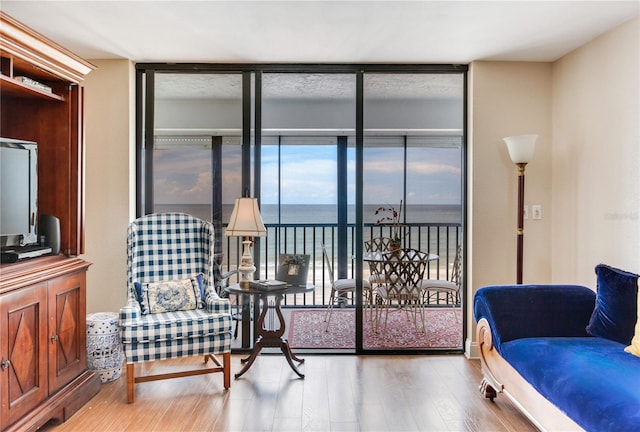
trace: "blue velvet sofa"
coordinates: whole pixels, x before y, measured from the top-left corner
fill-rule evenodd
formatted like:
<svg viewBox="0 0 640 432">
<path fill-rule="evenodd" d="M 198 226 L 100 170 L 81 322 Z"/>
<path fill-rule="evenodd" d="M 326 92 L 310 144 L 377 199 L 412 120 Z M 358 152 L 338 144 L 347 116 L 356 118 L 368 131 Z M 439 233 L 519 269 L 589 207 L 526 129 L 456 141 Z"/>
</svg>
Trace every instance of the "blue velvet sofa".
<svg viewBox="0 0 640 432">
<path fill-rule="evenodd" d="M 624 351 L 632 337 L 637 314 L 631 318 L 631 326 L 625 325 L 624 335 L 613 334 L 618 340 L 612 340 L 612 334 L 598 335 L 598 320 L 606 326 L 617 325 L 616 319 L 620 313 L 602 307 L 603 299 L 589 288 L 572 285 L 515 285 L 483 287 L 474 296 L 474 313 L 477 324 L 477 337 L 484 376 L 480 387 L 485 396 L 492 400 L 499 394 L 505 395 L 541 430 L 565 431 L 570 430 L 605 431 L 640 431 L 640 358 Z M 637 313 L 637 275 L 630 274 L 626 297 L 617 294 L 608 296 L 626 309 L 626 314 Z"/>
</svg>

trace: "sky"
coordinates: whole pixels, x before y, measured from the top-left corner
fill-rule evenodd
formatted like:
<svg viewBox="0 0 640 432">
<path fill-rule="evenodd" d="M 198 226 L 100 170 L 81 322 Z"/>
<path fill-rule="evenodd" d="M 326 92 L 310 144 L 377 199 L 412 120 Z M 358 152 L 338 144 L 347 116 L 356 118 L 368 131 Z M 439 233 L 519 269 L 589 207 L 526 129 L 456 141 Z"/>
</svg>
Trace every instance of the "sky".
<svg viewBox="0 0 640 432">
<path fill-rule="evenodd" d="M 327 145 L 281 146 L 280 166 L 281 204 L 335 204 L 337 200 L 336 175 L 336 147 Z M 155 167 L 155 203 L 170 204 L 205 204 L 211 201 L 211 173 L 210 152 L 205 149 L 182 149 L 178 150 L 156 150 Z M 408 149 L 407 160 L 407 202 L 413 204 L 459 204 L 461 200 L 461 152 L 459 148 L 423 148 L 413 147 Z M 402 197 L 403 181 L 402 177 L 403 153 L 402 148 L 368 148 L 365 144 L 364 177 L 364 204 L 383 204 L 398 203 Z M 277 146 L 264 146 L 262 152 L 262 184 L 261 203 L 266 204 L 278 204 L 278 157 Z M 223 152 L 223 203 L 231 203 L 240 193 L 240 154 L 238 147 Z M 355 201 L 355 151 L 351 148 L 348 155 L 349 176 L 348 180 L 349 200 L 351 204 Z"/>
</svg>

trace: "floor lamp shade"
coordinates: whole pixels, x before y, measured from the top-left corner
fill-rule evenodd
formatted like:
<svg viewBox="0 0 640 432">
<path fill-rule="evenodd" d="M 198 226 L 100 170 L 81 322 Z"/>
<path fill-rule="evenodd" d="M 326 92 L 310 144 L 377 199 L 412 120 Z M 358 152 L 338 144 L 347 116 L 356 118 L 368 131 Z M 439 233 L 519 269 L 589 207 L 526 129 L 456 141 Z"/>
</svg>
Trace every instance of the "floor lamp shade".
<svg viewBox="0 0 640 432">
<path fill-rule="evenodd" d="M 517 164 L 524 163 L 529 163 L 533 156 L 535 145 L 538 135 L 534 134 L 527 135 L 523 135 L 507 137 L 503 139 L 507 145 L 509 154 L 512 161 Z"/>
<path fill-rule="evenodd" d="M 503 139 L 507 145 L 511 160 L 518 166 L 518 197 L 517 220 L 517 249 L 516 284 L 523 284 L 523 257 L 524 217 L 524 197 L 525 175 L 525 166 L 532 159 L 538 135 L 531 134 L 529 135 L 524 135 L 507 137 Z"/>
</svg>

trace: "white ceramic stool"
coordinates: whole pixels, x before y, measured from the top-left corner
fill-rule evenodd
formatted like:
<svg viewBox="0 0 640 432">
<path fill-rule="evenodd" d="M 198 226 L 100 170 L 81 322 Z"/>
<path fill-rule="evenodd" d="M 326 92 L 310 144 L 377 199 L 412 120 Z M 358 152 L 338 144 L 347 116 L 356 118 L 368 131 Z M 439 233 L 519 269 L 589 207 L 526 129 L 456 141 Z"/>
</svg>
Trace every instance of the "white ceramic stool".
<svg viewBox="0 0 640 432">
<path fill-rule="evenodd" d="M 98 372 L 103 383 L 109 382 L 118 379 L 121 375 L 123 362 L 125 357 L 121 345 L 118 326 L 118 314 L 114 312 L 100 312 L 87 315 L 86 321 L 87 329 L 87 365 L 88 369 Z"/>
</svg>

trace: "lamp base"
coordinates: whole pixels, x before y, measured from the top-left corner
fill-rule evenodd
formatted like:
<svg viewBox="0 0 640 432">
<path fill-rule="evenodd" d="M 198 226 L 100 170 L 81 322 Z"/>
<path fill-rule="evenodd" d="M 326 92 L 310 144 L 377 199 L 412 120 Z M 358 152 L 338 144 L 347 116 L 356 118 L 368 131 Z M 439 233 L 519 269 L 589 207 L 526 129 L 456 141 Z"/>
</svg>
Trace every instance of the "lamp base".
<svg viewBox="0 0 640 432">
<path fill-rule="evenodd" d="M 252 281 L 256 268 L 255 268 L 251 252 L 251 245 L 252 241 L 248 239 L 243 241 L 243 253 L 240 264 L 238 267 L 238 271 L 241 277 L 241 282 L 246 281 Z"/>
</svg>

